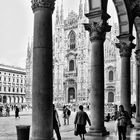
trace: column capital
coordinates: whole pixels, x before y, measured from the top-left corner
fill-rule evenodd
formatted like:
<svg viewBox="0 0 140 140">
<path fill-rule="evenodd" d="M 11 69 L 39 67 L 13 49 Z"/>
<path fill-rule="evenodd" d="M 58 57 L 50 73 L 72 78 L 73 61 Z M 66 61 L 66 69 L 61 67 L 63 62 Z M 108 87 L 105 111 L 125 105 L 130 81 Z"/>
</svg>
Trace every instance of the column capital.
<svg viewBox="0 0 140 140">
<path fill-rule="evenodd" d="M 137 66 L 140 66 L 140 49 L 139 49 L 135 51 L 136 57 L 135 55 L 136 61 Z"/>
<path fill-rule="evenodd" d="M 34 12 L 40 9 L 47 8 L 48 8 L 53 11 L 52 12 L 54 11 L 55 0 L 31 0 L 32 6 L 31 7 L 33 11 Z"/>
<path fill-rule="evenodd" d="M 123 57 L 131 57 L 132 48 L 133 49 L 134 49 L 136 45 L 133 43 L 132 42 L 128 43 L 124 42 L 119 42 L 121 43 L 116 43 L 116 47 L 120 49 L 120 56 Z"/>
<path fill-rule="evenodd" d="M 101 40 L 104 41 L 105 39 L 105 33 L 110 31 L 111 30 L 111 26 L 109 25 L 107 24 L 109 23 L 104 22 L 100 21 L 102 22 L 94 22 L 86 24 L 87 23 L 84 24 L 85 30 L 89 31 L 90 35 L 90 41 L 92 42 L 97 40 Z"/>
</svg>

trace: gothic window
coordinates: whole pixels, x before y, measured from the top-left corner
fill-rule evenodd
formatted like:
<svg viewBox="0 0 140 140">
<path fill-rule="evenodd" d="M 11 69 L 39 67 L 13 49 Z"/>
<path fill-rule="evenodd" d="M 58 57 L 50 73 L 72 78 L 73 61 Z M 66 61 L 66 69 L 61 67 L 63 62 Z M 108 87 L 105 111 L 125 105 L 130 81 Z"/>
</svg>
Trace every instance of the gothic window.
<svg viewBox="0 0 140 140">
<path fill-rule="evenodd" d="M 74 69 L 74 60 L 70 60 L 69 65 L 69 71 L 73 71 Z"/>
<path fill-rule="evenodd" d="M 76 39 L 74 31 L 71 31 L 69 35 L 70 47 L 70 49 L 74 49 L 75 47 L 76 41 L 75 37 Z"/>
<path fill-rule="evenodd" d="M 109 71 L 109 81 L 113 81 L 113 71 L 111 71 L 113 70 Z"/>
<path fill-rule="evenodd" d="M 114 102 L 114 93 L 113 92 L 109 92 L 108 95 L 108 102 Z"/>
</svg>

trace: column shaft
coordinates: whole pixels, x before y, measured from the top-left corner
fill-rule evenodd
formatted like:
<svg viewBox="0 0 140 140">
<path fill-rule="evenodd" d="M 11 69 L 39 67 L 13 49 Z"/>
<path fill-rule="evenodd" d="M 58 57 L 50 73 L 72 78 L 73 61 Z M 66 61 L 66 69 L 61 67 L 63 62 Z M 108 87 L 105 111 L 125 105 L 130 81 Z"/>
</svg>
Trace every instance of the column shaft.
<svg viewBox="0 0 140 140">
<path fill-rule="evenodd" d="M 140 50 L 136 50 L 136 63 L 137 61 L 136 66 L 136 122 L 140 122 Z"/>
<path fill-rule="evenodd" d="M 104 50 L 103 45 L 105 38 L 105 33 L 109 31 L 110 31 L 111 27 L 105 22 L 103 24 L 95 22 L 94 22 L 90 24 L 85 24 L 85 29 L 89 31 L 90 32 L 91 48 L 91 91 L 90 95 L 91 113 L 91 125 L 90 129 L 88 133 L 90 135 L 105 135 L 109 134 L 106 130 L 104 126 Z M 106 20 L 110 17 L 108 16 L 105 17 L 109 17 Z"/>
<path fill-rule="evenodd" d="M 103 41 L 99 40 L 92 42 L 91 51 L 91 92 L 90 96 L 91 110 L 91 120 L 92 126 L 90 127 L 91 133 L 92 131 L 101 133 L 101 132 L 105 131 L 104 122 L 104 63 L 103 46 Z"/>
<path fill-rule="evenodd" d="M 52 63 L 53 65 L 52 52 L 52 13 L 50 9 L 48 8 L 43 8 L 45 9 L 38 10 L 34 12 L 34 32 L 33 53 L 33 87 L 32 92 L 33 90 L 32 97 L 32 103 L 33 107 L 32 118 L 32 140 L 52 140 L 53 138 L 53 113 L 52 109 L 53 97 L 53 80 L 52 75 L 53 77 L 52 68 L 53 70 Z"/>
<path fill-rule="evenodd" d="M 131 117 L 131 78 L 130 73 L 131 75 L 130 70 L 130 59 L 132 51 L 132 49 L 136 48 L 135 47 L 135 44 L 132 43 L 132 41 L 134 38 L 132 35 L 128 34 L 126 35 L 124 35 L 118 36 L 118 39 L 120 39 L 120 43 L 116 43 L 117 48 L 121 49 L 120 50 L 121 62 L 121 91 L 120 95 L 121 95 L 120 97 L 121 103 L 124 107 L 125 110 L 128 111 L 128 112 Z"/>
<path fill-rule="evenodd" d="M 129 114 L 131 114 L 131 86 L 130 82 L 131 84 L 130 79 L 130 57 L 121 57 L 121 103 L 124 107 L 126 111 L 128 111 Z"/>
</svg>

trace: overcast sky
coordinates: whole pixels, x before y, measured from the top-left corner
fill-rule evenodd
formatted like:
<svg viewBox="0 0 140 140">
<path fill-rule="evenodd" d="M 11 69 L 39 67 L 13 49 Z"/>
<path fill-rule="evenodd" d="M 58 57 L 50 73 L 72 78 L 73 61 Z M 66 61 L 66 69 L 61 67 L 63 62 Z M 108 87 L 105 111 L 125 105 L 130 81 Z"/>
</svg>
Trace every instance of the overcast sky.
<svg viewBox="0 0 140 140">
<path fill-rule="evenodd" d="M 7 64 L 5 65 L 10 65 L 22 67 L 24 68 L 25 66 L 27 51 L 28 40 L 30 39 L 33 33 L 33 13 L 31 9 L 31 4 L 30 0 L 2 0 L 0 6 L 0 20 L 1 18 L 0 27 L 0 63 Z M 64 9 L 65 17 L 67 16 L 69 10 L 70 12 L 72 9 L 77 12 L 78 12 L 79 4 L 80 0 L 63 0 L 64 5 Z M 56 7 L 60 4 L 62 0 L 56 0 Z M 54 10 L 53 18 L 54 20 L 55 12 L 55 11 Z"/>
</svg>

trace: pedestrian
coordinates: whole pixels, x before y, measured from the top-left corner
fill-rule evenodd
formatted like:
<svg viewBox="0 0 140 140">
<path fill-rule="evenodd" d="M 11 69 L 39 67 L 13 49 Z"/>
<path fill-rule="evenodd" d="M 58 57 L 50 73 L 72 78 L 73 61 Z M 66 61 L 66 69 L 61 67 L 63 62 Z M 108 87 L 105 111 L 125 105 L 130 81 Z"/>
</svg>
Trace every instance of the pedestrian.
<svg viewBox="0 0 140 140">
<path fill-rule="evenodd" d="M 19 109 L 17 105 L 15 108 L 15 118 L 20 118 L 19 115 Z"/>
<path fill-rule="evenodd" d="M 77 135 L 79 135 L 81 139 L 81 140 L 85 140 L 84 135 L 86 132 L 86 128 L 85 128 L 87 121 L 88 123 L 91 127 L 91 123 L 89 118 L 86 112 L 83 111 L 83 107 L 81 104 L 79 107 L 79 110 L 76 114 L 74 122 L 75 126 L 75 130 L 77 133 Z"/>
<path fill-rule="evenodd" d="M 69 106 L 64 106 L 63 109 L 63 115 L 64 121 L 64 125 L 69 125 L 69 118 L 71 114 L 71 110 L 67 107 Z"/>
<path fill-rule="evenodd" d="M 136 106 L 137 105 L 133 104 L 132 109 L 132 117 L 136 118 L 135 117 L 136 111 Z"/>
<path fill-rule="evenodd" d="M 4 116 L 3 115 L 3 106 L 0 106 L 0 117 Z"/>
<path fill-rule="evenodd" d="M 111 117 L 109 112 L 106 117 L 105 115 L 105 117 L 104 121 L 109 122 Z"/>
<path fill-rule="evenodd" d="M 67 105 L 65 109 L 65 115 L 66 113 L 65 117 L 66 121 L 65 122 L 68 126 L 69 124 L 69 118 L 71 114 L 71 112 L 69 108 L 68 107 Z"/>
<path fill-rule="evenodd" d="M 130 121 L 130 117 L 127 111 L 125 111 L 123 105 L 121 105 L 120 104 L 119 109 L 117 116 L 117 119 L 118 123 L 117 124 L 118 132 L 119 140 L 126 140 L 127 125 L 128 125 Z"/>
<path fill-rule="evenodd" d="M 61 135 L 60 134 L 59 127 L 61 126 L 58 113 L 56 109 L 54 103 L 53 105 L 53 129 L 54 129 L 57 136 L 57 139 L 60 140 L 61 140 Z"/>
<path fill-rule="evenodd" d="M 10 115 L 10 107 L 8 105 L 6 108 L 6 116 L 9 117 Z"/>
<path fill-rule="evenodd" d="M 63 109 L 63 115 L 64 121 L 64 125 L 66 125 L 66 117 L 65 108 L 66 106 L 64 104 Z"/>
</svg>

